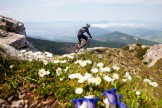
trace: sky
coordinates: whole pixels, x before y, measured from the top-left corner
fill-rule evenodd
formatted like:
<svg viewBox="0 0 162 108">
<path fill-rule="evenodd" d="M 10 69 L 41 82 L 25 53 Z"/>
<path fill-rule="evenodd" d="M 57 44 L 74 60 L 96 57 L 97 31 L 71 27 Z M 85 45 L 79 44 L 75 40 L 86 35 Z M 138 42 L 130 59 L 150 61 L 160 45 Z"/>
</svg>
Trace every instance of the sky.
<svg viewBox="0 0 162 108">
<path fill-rule="evenodd" d="M 21 21 L 35 21 L 40 22 L 40 21 L 44 22 L 53 21 L 120 21 L 131 21 L 135 20 L 154 21 L 162 21 L 162 0 L 0 0 L 0 15 L 7 16 L 15 19 Z"/>
</svg>

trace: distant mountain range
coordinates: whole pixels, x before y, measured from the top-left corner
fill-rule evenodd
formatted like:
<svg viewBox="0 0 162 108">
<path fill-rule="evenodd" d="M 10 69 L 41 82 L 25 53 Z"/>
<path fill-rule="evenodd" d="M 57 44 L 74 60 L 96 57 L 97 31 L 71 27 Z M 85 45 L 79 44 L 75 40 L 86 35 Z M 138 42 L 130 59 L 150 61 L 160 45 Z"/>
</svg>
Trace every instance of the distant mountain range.
<svg viewBox="0 0 162 108">
<path fill-rule="evenodd" d="M 121 23 L 117 22 L 110 23 L 112 22 L 107 22 L 103 21 L 105 22 L 91 22 L 90 33 L 91 31 L 92 36 L 97 37 L 102 37 L 102 36 L 112 32 L 117 31 L 127 34 L 131 36 L 134 36 L 151 41 L 162 43 L 162 22 L 144 22 L 146 21 L 140 22 L 135 21 L 129 22 L 125 22 Z M 30 37 L 48 40 L 63 42 L 76 42 L 77 40 L 76 38 L 77 32 L 81 27 L 85 25 L 86 22 L 82 22 L 78 21 L 79 22 L 71 21 L 56 21 L 54 22 L 26 22 L 24 23 L 26 28 L 27 35 Z M 93 26 L 96 24 L 101 25 L 99 26 Z M 102 24 L 102 28 L 101 26 Z"/>
<path fill-rule="evenodd" d="M 156 42 L 150 41 L 137 37 L 133 36 L 123 33 L 116 31 L 115 32 L 111 32 L 103 35 L 101 36 L 96 36 L 95 38 L 98 40 L 106 42 L 107 41 L 115 42 L 119 42 L 123 43 L 128 44 L 138 43 L 146 45 L 150 45 L 159 44 Z"/>
</svg>

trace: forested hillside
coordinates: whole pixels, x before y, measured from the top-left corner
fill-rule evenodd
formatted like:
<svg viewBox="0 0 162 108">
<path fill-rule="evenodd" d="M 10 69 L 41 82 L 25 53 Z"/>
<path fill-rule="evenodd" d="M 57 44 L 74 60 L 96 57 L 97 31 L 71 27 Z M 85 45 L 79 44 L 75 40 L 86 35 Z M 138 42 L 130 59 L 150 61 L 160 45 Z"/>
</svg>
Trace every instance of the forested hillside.
<svg viewBox="0 0 162 108">
<path fill-rule="evenodd" d="M 36 39 L 28 37 L 27 36 L 27 40 L 36 48 L 41 51 L 48 51 L 54 54 L 60 54 L 58 55 L 71 53 L 73 52 L 73 48 L 75 44 L 76 43 L 64 42 L 58 42 L 46 40 Z M 126 44 L 118 42 L 105 42 L 94 40 L 90 40 L 89 48 L 90 47 L 102 47 L 100 46 L 105 47 L 116 48 L 120 48 L 126 45 Z"/>
</svg>

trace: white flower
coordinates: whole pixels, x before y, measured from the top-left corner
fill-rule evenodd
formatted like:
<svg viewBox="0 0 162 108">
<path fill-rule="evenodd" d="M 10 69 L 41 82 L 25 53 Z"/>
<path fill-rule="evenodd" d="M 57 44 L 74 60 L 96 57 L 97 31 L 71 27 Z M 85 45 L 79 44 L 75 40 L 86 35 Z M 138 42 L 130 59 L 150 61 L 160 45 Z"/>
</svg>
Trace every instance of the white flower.
<svg viewBox="0 0 162 108">
<path fill-rule="evenodd" d="M 158 86 L 157 82 L 153 82 L 149 83 L 149 84 L 154 87 L 158 87 Z"/>
<path fill-rule="evenodd" d="M 38 54 L 36 55 L 41 55 L 43 53 L 39 51 L 36 51 L 38 52 L 34 52 Z"/>
<path fill-rule="evenodd" d="M 93 78 L 95 77 L 92 77 L 88 79 L 88 83 L 91 84 L 89 83 L 97 85 L 101 83 L 101 78 L 99 77 Z"/>
<path fill-rule="evenodd" d="M 33 61 L 33 59 L 28 59 L 28 61 Z"/>
<path fill-rule="evenodd" d="M 36 56 L 40 59 L 45 58 L 43 57 L 45 56 L 41 55 Z"/>
<path fill-rule="evenodd" d="M 62 56 L 64 57 L 68 57 L 66 58 L 73 59 L 74 57 L 74 56 L 65 54 L 65 55 Z"/>
<path fill-rule="evenodd" d="M 104 78 L 103 79 L 108 82 L 113 82 L 115 80 L 113 79 L 112 78 L 108 76 L 104 76 Z"/>
<path fill-rule="evenodd" d="M 96 79 L 93 77 L 89 78 L 88 81 L 89 85 L 91 82 L 92 84 L 96 83 Z"/>
<path fill-rule="evenodd" d="M 68 56 L 69 59 L 73 59 L 75 57 L 71 55 Z"/>
<path fill-rule="evenodd" d="M 78 81 L 78 83 L 82 83 L 86 81 L 87 79 L 87 77 L 83 76 L 84 77 L 80 77 Z"/>
<path fill-rule="evenodd" d="M 74 64 L 78 64 L 81 60 L 78 60 L 74 62 Z"/>
<path fill-rule="evenodd" d="M 123 82 L 126 82 L 128 80 L 126 79 L 122 79 Z"/>
<path fill-rule="evenodd" d="M 64 78 L 60 78 L 60 81 L 63 81 Z"/>
<path fill-rule="evenodd" d="M 147 79 L 142 80 L 146 83 L 151 83 L 152 81 L 148 79 Z"/>
<path fill-rule="evenodd" d="M 52 62 L 56 64 L 60 62 L 60 60 L 55 60 Z"/>
<path fill-rule="evenodd" d="M 77 78 L 78 79 L 82 77 L 83 76 L 79 73 L 74 73 L 76 74 L 69 74 L 68 78 L 70 79 L 74 79 Z"/>
<path fill-rule="evenodd" d="M 101 68 L 102 66 L 103 68 L 103 63 L 98 63 L 97 66 Z"/>
<path fill-rule="evenodd" d="M 34 56 L 37 56 L 37 53 L 33 53 L 30 55 Z"/>
<path fill-rule="evenodd" d="M 44 65 L 47 65 L 48 63 L 48 61 L 47 60 L 43 60 Z"/>
<path fill-rule="evenodd" d="M 61 63 L 66 63 L 66 60 L 62 60 L 62 61 L 59 62 Z"/>
<path fill-rule="evenodd" d="M 75 89 L 75 93 L 77 94 L 81 94 L 83 91 L 83 89 L 79 87 Z"/>
<path fill-rule="evenodd" d="M 113 73 L 113 79 L 119 79 L 119 75 L 115 73 L 114 75 Z"/>
<path fill-rule="evenodd" d="M 92 75 L 88 73 L 85 73 L 84 77 L 88 78 L 87 79 L 92 77 Z"/>
<path fill-rule="evenodd" d="M 40 77 L 44 77 L 46 74 L 45 69 L 40 69 L 38 73 Z"/>
<path fill-rule="evenodd" d="M 125 78 L 126 77 L 130 82 L 132 78 L 129 73 L 130 72 L 126 72 Z"/>
<path fill-rule="evenodd" d="M 44 77 L 45 75 L 49 75 L 50 74 L 49 70 L 47 71 L 44 70 L 46 69 L 40 69 L 38 73 L 40 77 Z"/>
<path fill-rule="evenodd" d="M 18 54 L 19 57 L 22 57 L 24 55 L 22 54 Z"/>
<path fill-rule="evenodd" d="M 84 61 L 83 61 L 79 62 L 79 63 L 81 67 L 84 67 L 88 64 Z"/>
<path fill-rule="evenodd" d="M 120 68 L 121 67 L 113 66 L 112 67 L 113 69 L 118 71 Z"/>
<path fill-rule="evenodd" d="M 46 72 L 46 75 L 49 75 L 50 73 L 48 69 Z"/>
<path fill-rule="evenodd" d="M 54 55 L 52 53 L 46 52 L 45 51 L 46 57 L 50 58 Z"/>
<path fill-rule="evenodd" d="M 95 84 L 98 85 L 101 83 L 101 78 L 100 77 L 96 77 L 96 81 Z"/>
<path fill-rule="evenodd" d="M 152 82 L 152 81 L 148 79 L 147 79 L 142 80 L 146 83 L 147 83 L 152 86 L 154 87 L 158 87 L 158 86 L 157 82 Z"/>
<path fill-rule="evenodd" d="M 98 71 L 98 69 L 96 68 L 92 68 L 91 71 L 93 73 L 97 73 Z"/>
<path fill-rule="evenodd" d="M 58 75 L 59 77 L 62 73 L 62 69 L 58 67 L 56 70 L 57 77 Z"/>
<path fill-rule="evenodd" d="M 92 64 L 92 61 L 88 60 L 86 60 L 87 65 L 88 64 Z"/>
<path fill-rule="evenodd" d="M 110 72 L 111 69 L 108 67 L 102 68 L 101 66 L 100 71 L 103 72 Z"/>
<path fill-rule="evenodd" d="M 136 95 L 138 96 L 142 93 L 140 91 L 136 91 Z"/>
<path fill-rule="evenodd" d="M 109 108 L 110 103 L 109 102 L 107 98 L 106 97 L 103 101 L 106 106 L 106 108 Z"/>
<path fill-rule="evenodd" d="M 88 99 L 92 99 L 96 96 L 94 95 L 87 95 L 89 96 L 84 96 L 84 98 Z"/>
<path fill-rule="evenodd" d="M 12 69 L 13 67 L 13 65 L 8 66 Z"/>
</svg>

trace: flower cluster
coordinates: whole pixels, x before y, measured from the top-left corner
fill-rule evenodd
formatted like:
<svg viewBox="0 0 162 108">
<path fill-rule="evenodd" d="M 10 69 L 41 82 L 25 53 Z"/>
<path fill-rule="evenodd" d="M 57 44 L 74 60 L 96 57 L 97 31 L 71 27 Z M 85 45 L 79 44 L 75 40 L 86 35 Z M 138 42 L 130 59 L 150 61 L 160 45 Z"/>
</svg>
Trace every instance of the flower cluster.
<svg viewBox="0 0 162 108">
<path fill-rule="evenodd" d="M 73 63 L 78 64 L 82 67 L 84 67 L 88 64 L 91 64 L 93 62 L 89 60 L 78 60 Z"/>
<path fill-rule="evenodd" d="M 38 73 L 40 77 L 44 77 L 45 75 L 49 75 L 50 74 L 49 70 L 45 71 L 45 69 L 40 69 Z"/>
<path fill-rule="evenodd" d="M 43 62 L 46 66 L 48 63 L 48 61 L 50 61 L 53 55 L 52 53 L 46 52 L 42 52 L 38 51 L 34 52 L 32 51 L 20 50 L 20 53 L 17 55 L 22 58 L 21 59 L 30 61 L 35 60 L 43 61 Z"/>
<path fill-rule="evenodd" d="M 148 79 L 146 79 L 142 80 L 146 83 L 147 83 L 152 86 L 154 87 L 158 87 L 158 86 L 157 82 L 154 82 Z"/>
</svg>

